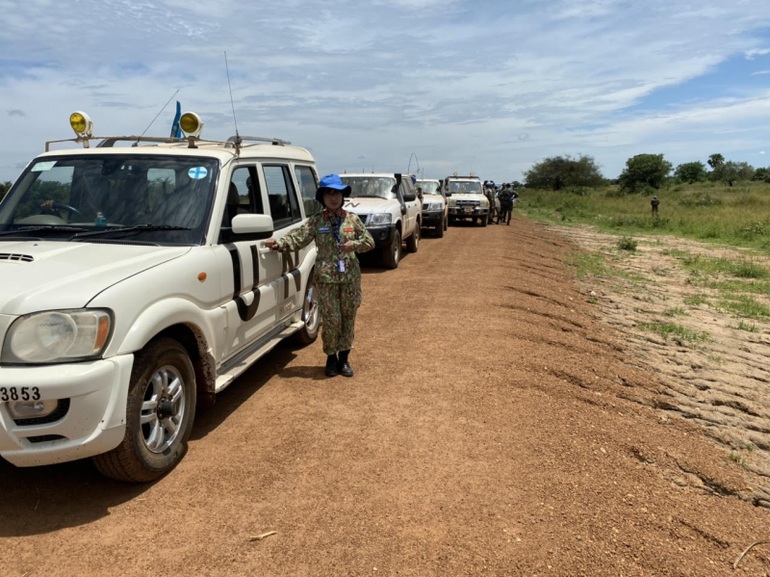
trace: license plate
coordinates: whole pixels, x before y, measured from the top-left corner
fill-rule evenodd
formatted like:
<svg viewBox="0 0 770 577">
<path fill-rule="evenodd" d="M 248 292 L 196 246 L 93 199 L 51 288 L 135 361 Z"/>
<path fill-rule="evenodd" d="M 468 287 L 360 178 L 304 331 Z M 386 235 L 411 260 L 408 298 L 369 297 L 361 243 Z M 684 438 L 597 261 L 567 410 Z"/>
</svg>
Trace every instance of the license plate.
<svg viewBox="0 0 770 577">
<path fill-rule="evenodd" d="M 41 395 L 39 387 L 33 386 L 29 387 L 25 386 L 19 387 L 14 387 L 0 386 L 0 402 L 29 401 L 41 400 Z"/>
<path fill-rule="evenodd" d="M 468 214 L 472 213 L 473 212 L 473 208 L 469 207 L 465 207 L 464 210 L 465 213 Z"/>
</svg>

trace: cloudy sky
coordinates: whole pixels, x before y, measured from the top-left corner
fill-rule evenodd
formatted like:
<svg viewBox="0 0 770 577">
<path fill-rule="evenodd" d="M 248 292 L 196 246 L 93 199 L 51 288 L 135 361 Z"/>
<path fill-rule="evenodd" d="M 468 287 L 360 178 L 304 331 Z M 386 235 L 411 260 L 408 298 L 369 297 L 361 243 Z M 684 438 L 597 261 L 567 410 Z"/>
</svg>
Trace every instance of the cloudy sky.
<svg viewBox="0 0 770 577">
<path fill-rule="evenodd" d="M 43 150 L 44 141 L 71 137 L 67 119 L 73 110 L 84 110 L 93 118 L 96 135 L 143 134 L 165 136 L 169 133 L 176 100 L 205 119 L 204 138 L 216 139 L 238 134 L 283 138 L 312 150 L 321 173 L 352 171 L 413 171 L 431 179 L 469 171 L 499 183 L 520 179 L 533 164 L 552 156 L 592 156 L 607 178 L 617 177 L 630 157 L 644 153 L 662 154 L 673 164 L 706 160 L 714 153 L 758 167 L 770 165 L 770 0 L 276 0 L 0 0 L 0 181 L 14 180 L 29 159 Z"/>
</svg>

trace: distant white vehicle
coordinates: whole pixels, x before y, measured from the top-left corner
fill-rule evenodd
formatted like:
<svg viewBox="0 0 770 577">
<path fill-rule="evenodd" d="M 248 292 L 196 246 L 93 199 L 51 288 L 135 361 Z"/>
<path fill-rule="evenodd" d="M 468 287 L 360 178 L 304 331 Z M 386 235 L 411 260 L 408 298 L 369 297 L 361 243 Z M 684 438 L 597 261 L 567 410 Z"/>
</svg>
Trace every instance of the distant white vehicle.
<svg viewBox="0 0 770 577">
<path fill-rule="evenodd" d="M 483 226 L 487 226 L 490 212 L 490 202 L 484 193 L 483 184 L 479 177 L 474 175 L 460 176 L 455 174 L 444 179 L 443 189 L 448 199 L 449 224 L 462 220 L 470 220 Z"/>
<path fill-rule="evenodd" d="M 422 228 L 432 228 L 436 237 L 443 237 L 444 233 L 448 227 L 448 207 L 447 200 L 441 188 L 441 181 L 437 179 L 416 179 L 417 190 L 422 192 Z"/>
<path fill-rule="evenodd" d="M 409 252 L 416 252 L 419 247 L 421 220 L 421 202 L 411 176 L 398 173 L 344 173 L 339 176 L 345 184 L 351 186 L 351 194 L 344 204 L 344 209 L 353 212 L 359 216 L 374 239 L 376 247 L 380 251 L 384 266 L 390 269 L 397 268 L 401 258 L 402 241 L 406 240 L 406 247 Z"/>
</svg>

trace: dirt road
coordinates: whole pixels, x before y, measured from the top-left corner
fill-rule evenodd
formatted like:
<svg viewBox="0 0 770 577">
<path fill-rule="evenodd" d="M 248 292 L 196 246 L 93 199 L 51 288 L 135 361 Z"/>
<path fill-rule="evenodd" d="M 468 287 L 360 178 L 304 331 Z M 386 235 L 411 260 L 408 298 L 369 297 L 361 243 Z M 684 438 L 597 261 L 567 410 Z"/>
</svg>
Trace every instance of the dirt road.
<svg viewBox="0 0 770 577">
<path fill-rule="evenodd" d="M 278 348 L 220 396 L 215 407 L 199 415 L 188 454 L 173 473 L 153 485 L 132 486 L 101 479 L 87 461 L 37 469 L 18 469 L 0 463 L 0 576 L 349 576 L 576 575 L 595 576 L 734 575 L 733 563 L 751 543 L 770 539 L 770 510 L 752 504 L 765 478 L 737 461 L 699 425 L 666 408 L 673 376 L 645 367 L 626 335 L 606 321 L 565 269 L 562 260 L 576 248 L 566 237 L 524 220 L 514 220 L 513 226 L 451 227 L 443 239 L 424 238 L 418 252 L 406 256 L 396 271 L 366 268 L 356 347 L 351 357 L 356 377 L 323 379 L 320 341 L 306 349 Z M 770 574 L 770 546 L 761 542 L 740 559 L 739 574 Z"/>
</svg>

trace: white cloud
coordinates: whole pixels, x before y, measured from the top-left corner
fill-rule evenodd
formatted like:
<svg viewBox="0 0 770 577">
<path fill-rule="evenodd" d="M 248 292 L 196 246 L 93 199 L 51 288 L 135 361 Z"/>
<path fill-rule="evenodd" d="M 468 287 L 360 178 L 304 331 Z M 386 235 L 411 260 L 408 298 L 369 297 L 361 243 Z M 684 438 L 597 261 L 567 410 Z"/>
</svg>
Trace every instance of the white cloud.
<svg viewBox="0 0 770 577">
<path fill-rule="evenodd" d="M 473 170 L 498 182 L 517 179 L 534 163 L 548 156 L 590 154 L 609 176 L 617 176 L 628 158 L 638 153 L 663 153 L 674 163 L 703 159 L 717 151 L 729 157 L 767 146 L 762 129 L 768 116 L 768 94 L 755 81 L 770 68 L 769 14 L 765 0 L 704 0 L 695 6 L 667 1 L 593 0 L 588 2 L 525 0 L 513 4 L 504 0 L 378 0 L 373 2 L 288 0 L 262 5 L 224 0 L 77 0 L 73 2 L 0 0 L 4 23 L 0 30 L 1 109 L 5 111 L 6 129 L 0 137 L 0 180 L 13 179 L 27 160 L 42 149 L 44 140 L 67 137 L 67 116 L 75 109 L 87 110 L 94 120 L 97 133 L 141 133 L 176 90 L 185 109 L 194 109 L 206 119 L 206 137 L 228 137 L 234 130 L 225 62 L 226 52 L 239 131 L 243 134 L 283 137 L 311 148 L 324 172 L 366 168 L 405 170 L 413 152 L 429 177 Z M 718 76 L 735 57 L 747 63 L 744 82 Z M 174 109 L 170 105 L 149 132 L 165 133 Z"/>
</svg>

